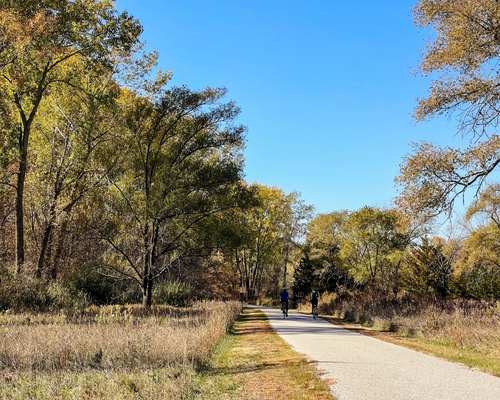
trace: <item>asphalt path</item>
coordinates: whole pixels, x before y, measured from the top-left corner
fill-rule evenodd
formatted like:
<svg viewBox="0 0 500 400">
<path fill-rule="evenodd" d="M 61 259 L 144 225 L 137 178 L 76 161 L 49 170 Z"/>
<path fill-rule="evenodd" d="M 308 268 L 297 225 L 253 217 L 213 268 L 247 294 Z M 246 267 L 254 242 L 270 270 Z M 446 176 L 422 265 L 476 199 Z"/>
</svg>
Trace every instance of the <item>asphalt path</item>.
<svg viewBox="0 0 500 400">
<path fill-rule="evenodd" d="M 451 362 L 348 330 L 320 319 L 314 320 L 309 316 L 290 311 L 288 319 L 284 319 L 280 310 L 276 309 L 259 307 L 267 316 L 273 329 L 295 350 L 315 362 L 323 377 L 330 383 L 333 395 L 339 400 L 496 400 L 500 400 L 500 378 L 472 369 L 460 364 Z"/>
</svg>

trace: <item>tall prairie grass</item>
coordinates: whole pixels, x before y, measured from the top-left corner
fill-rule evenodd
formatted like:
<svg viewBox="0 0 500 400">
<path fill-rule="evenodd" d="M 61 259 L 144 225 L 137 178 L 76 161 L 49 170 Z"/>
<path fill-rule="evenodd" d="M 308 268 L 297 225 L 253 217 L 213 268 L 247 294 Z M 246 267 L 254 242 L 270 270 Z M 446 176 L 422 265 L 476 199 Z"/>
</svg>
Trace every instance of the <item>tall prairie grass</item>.
<svg viewBox="0 0 500 400">
<path fill-rule="evenodd" d="M 154 398 L 181 398 L 179 394 L 189 388 L 190 374 L 208 361 L 215 345 L 226 332 L 242 309 L 238 303 L 204 302 L 189 308 L 177 308 L 165 306 L 156 306 L 149 312 L 144 312 L 140 306 L 120 306 L 90 307 L 81 312 L 69 314 L 18 314 L 0 313 L 0 399 L 21 398 L 58 398 L 54 390 L 64 393 L 70 390 L 76 397 L 60 397 L 65 398 L 86 398 L 82 393 L 89 388 L 83 384 L 82 377 L 86 376 L 94 382 L 97 391 L 118 393 L 139 391 L 151 398 L 152 391 L 158 391 Z M 129 398 L 125 396 L 115 397 L 96 394 L 87 398 Z M 176 397 L 166 397 L 161 394 L 163 390 L 177 393 Z M 32 397 L 26 394 L 31 390 L 45 395 Z M 13 395 L 21 389 L 27 391 L 20 397 Z M 81 388 L 75 392 L 72 387 Z"/>
<path fill-rule="evenodd" d="M 388 298 L 381 295 L 357 292 L 342 291 L 337 294 L 326 293 L 321 296 L 319 307 L 320 313 L 334 316 L 348 322 L 359 323 L 383 331 L 396 332 L 403 336 L 422 338 L 464 349 L 468 349 L 500 358 L 500 303 L 462 300 L 419 299 L 411 298 Z M 310 311 L 310 305 L 304 304 L 299 307 L 303 311 Z"/>
</svg>

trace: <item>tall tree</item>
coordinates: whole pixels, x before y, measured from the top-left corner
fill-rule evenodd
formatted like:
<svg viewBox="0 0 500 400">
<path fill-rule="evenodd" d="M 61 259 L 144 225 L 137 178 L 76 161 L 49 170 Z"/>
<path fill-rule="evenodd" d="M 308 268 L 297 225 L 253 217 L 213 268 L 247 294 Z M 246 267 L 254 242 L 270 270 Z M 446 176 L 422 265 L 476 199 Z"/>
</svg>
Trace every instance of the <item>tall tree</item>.
<svg viewBox="0 0 500 400">
<path fill-rule="evenodd" d="M 239 237 L 239 241 L 235 250 L 235 261 L 238 272 L 241 278 L 241 284 L 248 299 L 254 299 L 263 293 L 276 297 L 280 287 L 286 283 L 285 274 L 287 270 L 287 265 L 292 259 L 297 244 L 297 239 L 301 236 L 304 224 L 307 220 L 310 208 L 302 202 L 296 193 L 287 194 L 278 188 L 256 185 L 256 199 L 258 204 L 251 208 L 237 213 L 233 217 L 233 221 L 236 221 L 235 231 Z"/>
<path fill-rule="evenodd" d="M 420 295 L 437 295 L 441 297 L 447 296 L 449 292 L 449 286 L 452 270 L 452 265 L 450 260 L 443 252 L 442 244 L 437 241 L 433 242 L 427 238 L 423 238 L 422 242 L 411 249 L 406 255 L 404 263 L 405 264 L 404 279 L 405 288 L 408 292 Z"/>
<path fill-rule="evenodd" d="M 1 0 L 0 5 L 0 45 L 4 50 L 0 52 L 0 88 L 3 107 L 8 109 L 8 115 L 14 119 L 14 129 L 10 132 L 14 136 L 17 153 L 17 170 L 15 179 L 16 199 L 16 261 L 17 271 L 21 270 L 25 260 L 24 205 L 25 182 L 28 169 L 29 144 L 33 126 L 42 102 L 50 93 L 49 89 L 61 85 L 77 87 L 78 83 L 74 78 L 95 65 L 112 69 L 117 56 L 124 56 L 129 54 L 137 43 L 141 28 L 137 22 L 126 14 L 117 14 L 111 2 L 100 0 Z M 79 57 L 82 61 L 80 69 L 67 68 L 75 57 Z"/>
<path fill-rule="evenodd" d="M 160 74 L 156 81 L 148 83 L 140 94 L 125 90 L 120 101 L 123 115 L 123 130 L 116 138 L 116 153 L 123 155 L 116 169 L 109 174 L 110 191 L 106 203 L 109 220 L 108 228 L 101 232 L 101 237 L 108 245 L 109 250 L 103 261 L 108 268 L 138 283 L 142 290 L 144 308 L 152 305 L 152 295 L 154 283 L 189 251 L 189 233 L 202 221 L 212 215 L 238 206 L 245 191 L 241 184 L 241 174 L 242 166 L 240 152 L 243 141 L 244 128 L 233 123 L 240 110 L 231 102 L 221 103 L 225 90 L 211 88 L 196 92 L 183 87 L 167 89 L 168 76 Z"/>
<path fill-rule="evenodd" d="M 396 282 L 401 260 L 397 256 L 400 251 L 404 250 L 409 243 L 409 238 L 407 227 L 401 224 L 400 215 L 394 210 L 383 210 L 369 207 L 365 207 L 349 215 L 344 227 L 344 233 L 340 253 L 344 260 L 351 275 L 358 283 L 386 291 L 393 289 Z"/>
<path fill-rule="evenodd" d="M 438 73 L 438 77 L 432 84 L 429 95 L 419 102 L 416 112 L 417 121 L 441 114 L 453 114 L 458 117 L 459 129 L 469 141 L 464 148 L 440 148 L 428 143 L 418 145 L 413 153 L 404 160 L 398 180 L 403 190 L 398 200 L 400 205 L 407 209 L 432 216 L 444 211 L 451 212 L 455 200 L 470 188 L 474 188 L 477 193 L 497 169 L 500 162 L 500 138 L 497 131 L 500 115 L 500 81 L 498 57 L 500 50 L 500 7 L 497 0 L 420 0 L 415 9 L 416 22 L 420 25 L 433 27 L 436 34 L 423 59 L 421 67 L 424 74 Z"/>
<path fill-rule="evenodd" d="M 41 276 L 44 271 L 49 272 L 52 279 L 57 276 L 61 253 L 67 234 L 68 222 L 73 211 L 87 197 L 104 185 L 105 171 L 98 159 L 106 154 L 106 146 L 111 141 L 113 132 L 117 128 L 114 101 L 119 91 L 117 85 L 114 81 L 111 71 L 94 68 L 79 79 L 80 90 L 76 92 L 71 88 L 63 87 L 52 90 L 51 94 L 41 106 L 32 147 L 32 163 L 33 170 L 28 188 L 32 204 L 30 208 L 40 229 L 38 244 L 37 275 Z M 46 271 L 49 262 L 51 271 Z M 73 62 L 81 61 L 76 58 Z"/>
<path fill-rule="evenodd" d="M 288 266 L 292 257 L 291 257 L 294 250 L 299 249 L 307 230 L 307 225 L 312 216 L 313 207 L 307 204 L 300 198 L 298 193 L 293 192 L 286 196 L 286 202 L 282 205 L 284 206 L 283 213 L 284 217 L 283 231 L 282 235 L 284 246 L 283 253 L 283 287 L 288 287 L 288 275 L 289 271 Z"/>
<path fill-rule="evenodd" d="M 308 226 L 307 238 L 306 243 L 310 259 L 319 266 L 319 281 L 321 289 L 333 291 L 340 285 L 345 285 L 349 283 L 348 275 L 344 261 L 340 255 L 340 251 L 342 244 L 342 240 L 346 237 L 344 233 L 344 225 L 348 218 L 348 211 L 340 211 L 327 214 L 321 214 L 314 218 Z"/>
<path fill-rule="evenodd" d="M 306 299 L 311 292 L 313 288 L 317 287 L 318 278 L 317 273 L 317 266 L 309 257 L 306 253 L 300 260 L 298 266 L 295 268 L 293 276 L 293 284 L 292 289 L 294 302 L 298 304 Z"/>
<path fill-rule="evenodd" d="M 454 273 L 457 280 L 463 296 L 479 299 L 500 299 L 500 231 L 495 224 L 491 223 L 474 230 L 465 240 L 459 254 Z"/>
</svg>

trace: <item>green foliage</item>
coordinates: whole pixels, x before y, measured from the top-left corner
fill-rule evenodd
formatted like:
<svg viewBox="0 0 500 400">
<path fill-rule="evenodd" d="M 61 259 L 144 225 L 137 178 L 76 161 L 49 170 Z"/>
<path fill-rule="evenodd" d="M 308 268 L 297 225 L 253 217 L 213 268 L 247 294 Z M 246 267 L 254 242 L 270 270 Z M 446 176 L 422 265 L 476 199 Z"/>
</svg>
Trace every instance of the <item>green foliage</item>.
<svg viewBox="0 0 500 400">
<path fill-rule="evenodd" d="M 473 268 L 462 272 L 459 277 L 457 283 L 462 292 L 462 295 L 476 299 L 500 299 L 500 269 L 496 266 L 481 264 Z"/>
<path fill-rule="evenodd" d="M 500 299 L 500 230 L 495 222 L 488 225 L 480 227 L 472 232 L 463 244 L 455 268 L 455 275 L 458 281 L 458 285 L 462 295 L 478 299 Z"/>
<path fill-rule="evenodd" d="M 72 310 L 77 310 L 82 309 L 89 304 L 84 294 L 55 282 L 47 283 L 47 281 L 26 277 L 3 276 L 0 282 L 0 310 L 29 311 L 51 311 L 63 309 Z"/>
<path fill-rule="evenodd" d="M 310 223 L 307 238 L 308 249 L 312 258 L 322 266 L 320 276 L 324 289 L 334 290 L 338 284 L 349 285 L 355 282 L 360 285 L 366 285 L 379 288 L 388 291 L 394 288 L 401 260 L 401 255 L 410 242 L 410 238 L 408 226 L 402 215 L 395 210 L 386 210 L 370 207 L 366 207 L 350 213 L 342 212 L 320 215 Z"/>
<path fill-rule="evenodd" d="M 364 207 L 350 215 L 345 225 L 345 234 L 341 251 L 341 255 L 346 261 L 353 278 L 359 283 L 371 285 L 377 285 L 388 290 L 391 283 L 386 280 L 393 272 L 395 264 L 393 257 L 408 245 L 408 237 L 400 222 L 400 217 L 395 210 L 384 210 L 368 207 Z"/>
<path fill-rule="evenodd" d="M 349 213 L 345 212 L 320 215 L 310 223 L 306 241 L 310 262 L 315 264 L 319 287 L 322 291 L 341 292 L 344 288 L 357 289 L 382 294 L 388 299 L 394 299 L 401 295 L 432 299 L 456 296 L 488 300 L 500 298 L 500 231 L 497 224 L 498 212 L 497 185 L 492 185 L 475 203 L 466 216 L 466 221 L 476 215 L 486 216 L 482 224 L 472 230 L 464 240 L 447 240 L 436 237 L 430 239 L 425 234 L 425 230 L 417 226 L 401 213 L 395 210 L 384 210 L 368 207 Z M 295 273 L 298 288 L 304 286 L 304 260 L 302 260 Z M 306 281 L 310 283 L 314 280 L 309 276 Z"/>
<path fill-rule="evenodd" d="M 137 285 L 132 282 L 124 280 L 118 280 L 101 273 L 97 268 L 83 268 L 76 271 L 69 279 L 69 285 L 73 287 L 77 291 L 83 293 L 91 304 L 100 305 L 112 304 L 135 303 L 140 302 L 140 292 Z"/>
<path fill-rule="evenodd" d="M 311 292 L 313 288 L 317 289 L 317 284 L 318 280 L 317 273 L 318 273 L 317 268 L 307 255 L 301 258 L 299 265 L 295 268 L 293 276 L 293 284 L 292 288 L 293 296 L 294 303 L 297 304 L 304 300 Z"/>
<path fill-rule="evenodd" d="M 113 137 L 113 149 L 128 149 L 117 161 L 118 167 L 109 181 L 109 187 L 102 199 L 109 208 L 101 234 L 107 248 L 102 258 L 103 265 L 140 285 L 144 295 L 143 303 L 147 307 L 151 306 L 152 288 L 173 263 L 177 263 L 202 246 L 193 233 L 201 223 L 212 216 L 237 207 L 246 202 L 247 194 L 241 178 L 242 168 L 240 153 L 243 143 L 244 127 L 233 124 L 240 110 L 231 102 L 222 102 L 226 90 L 209 88 L 199 91 L 193 91 L 186 87 L 167 88 L 165 80 L 161 77 L 143 84 L 143 95 L 124 90 L 119 100 L 120 112 L 123 117 L 120 134 Z"/>
<path fill-rule="evenodd" d="M 352 280 L 349 276 L 347 269 L 347 264 L 340 254 L 341 245 L 345 237 L 344 235 L 346 223 L 350 214 L 346 211 L 340 211 L 327 214 L 320 214 L 309 223 L 307 232 L 306 243 L 307 251 L 311 260 L 319 267 L 318 272 L 319 278 L 318 285 L 320 290 L 325 291 L 335 291 L 338 285 L 352 285 Z"/>
<path fill-rule="evenodd" d="M 340 211 L 327 214 L 319 214 L 309 223 L 307 231 L 307 243 L 310 253 L 311 258 L 324 262 L 332 263 L 338 254 L 339 247 L 339 243 L 344 225 L 349 215 L 347 211 Z"/>
<path fill-rule="evenodd" d="M 64 309 L 73 310 L 80 310 L 85 308 L 89 304 L 88 300 L 85 295 L 81 292 L 77 291 L 58 282 L 52 282 L 47 286 L 47 290 L 49 301 L 49 309 L 54 310 Z"/>
<path fill-rule="evenodd" d="M 162 283 L 156 286 L 153 293 L 153 297 L 155 304 L 163 304 L 176 306 L 181 307 L 185 307 L 193 300 L 192 295 L 192 288 L 188 284 L 178 281 L 170 281 L 168 282 Z"/>
<path fill-rule="evenodd" d="M 403 277 L 405 288 L 408 292 L 420 295 L 437 295 L 443 297 L 448 296 L 450 289 L 450 283 L 452 271 L 452 265 L 451 260 L 444 254 L 441 243 L 433 244 L 429 239 L 424 238 L 421 244 L 417 245 L 408 252 L 404 265 L 405 269 Z"/>
<path fill-rule="evenodd" d="M 278 298 L 279 291 L 284 285 L 288 286 L 290 266 L 300 255 L 298 243 L 302 240 L 311 208 L 305 204 L 297 193 L 286 193 L 278 188 L 255 184 L 248 186 L 249 196 L 245 207 L 237 208 L 226 213 L 217 222 L 219 235 L 224 234 L 224 238 L 217 236 L 211 232 L 212 237 L 217 239 L 219 247 L 233 250 L 229 255 L 233 257 L 234 266 L 240 280 L 240 284 L 243 290 L 243 295 L 250 299 L 258 297 L 270 297 L 274 299 Z"/>
</svg>

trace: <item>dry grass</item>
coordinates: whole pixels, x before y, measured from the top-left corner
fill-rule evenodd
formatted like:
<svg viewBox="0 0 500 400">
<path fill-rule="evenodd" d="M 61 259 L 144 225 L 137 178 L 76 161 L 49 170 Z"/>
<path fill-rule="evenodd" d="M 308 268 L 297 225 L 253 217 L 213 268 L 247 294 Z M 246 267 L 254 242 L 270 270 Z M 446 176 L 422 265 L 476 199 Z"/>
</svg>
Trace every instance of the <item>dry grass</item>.
<svg viewBox="0 0 500 400">
<path fill-rule="evenodd" d="M 500 313 L 492 309 L 485 311 L 480 310 L 470 313 L 460 308 L 456 308 L 451 311 L 443 310 L 435 306 L 429 306 L 414 316 L 397 316 L 393 318 L 392 323 L 396 325 L 396 329 L 406 336 L 421 336 L 431 339 L 439 340 L 450 343 L 461 348 L 471 348 L 484 351 L 486 353 L 494 351 L 500 356 Z"/>
<path fill-rule="evenodd" d="M 500 376 L 500 311 L 499 304 L 464 301 L 443 301 L 439 302 L 423 301 L 387 301 L 371 296 L 353 296 L 347 299 L 330 294 L 322 297 L 319 307 L 320 313 L 333 316 L 344 322 L 358 324 L 372 331 L 385 332 L 385 338 L 399 339 L 398 343 L 472 366 Z M 301 304 L 301 311 L 310 313 L 310 306 Z"/>
<path fill-rule="evenodd" d="M 175 364 L 189 364 L 199 365 L 207 360 L 213 347 L 224 333 L 239 312 L 239 306 L 209 303 L 197 305 L 185 315 L 176 318 L 154 309 L 151 315 L 142 316 L 133 314 L 139 308 L 111 308 L 110 312 L 105 308 L 94 316 L 84 315 L 79 321 L 62 323 L 61 316 L 44 317 L 36 316 L 25 325 L 16 317 L 15 322 L 4 317 L 5 325 L 0 326 L 0 369 L 49 371 L 62 370 L 79 370 L 87 368 L 135 368 L 145 365 L 149 367 L 159 368 Z"/>
<path fill-rule="evenodd" d="M 192 378 L 195 373 L 190 367 L 173 367 L 153 370 L 115 371 L 103 371 L 95 370 L 82 372 L 22 373 L 11 376 L 0 374 L 0 399 L 5 400 L 120 400 L 164 399 L 189 400 L 193 397 L 192 384 Z"/>
<path fill-rule="evenodd" d="M 139 306 L 115 306 L 89 309 L 77 315 L 51 314 L 0 314 L 0 399 L 31 398 L 35 399 L 120 398 L 182 398 L 189 390 L 190 381 L 195 369 L 207 363 L 214 347 L 226 332 L 242 309 L 238 303 L 199 303 L 188 309 L 178 309 L 170 307 L 156 307 L 146 315 Z"/>
</svg>

